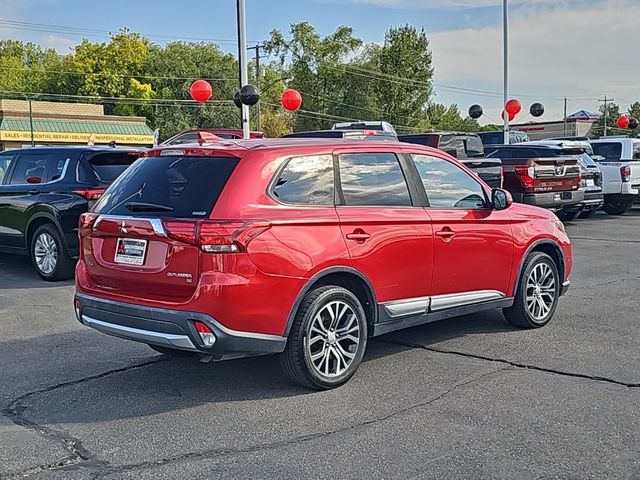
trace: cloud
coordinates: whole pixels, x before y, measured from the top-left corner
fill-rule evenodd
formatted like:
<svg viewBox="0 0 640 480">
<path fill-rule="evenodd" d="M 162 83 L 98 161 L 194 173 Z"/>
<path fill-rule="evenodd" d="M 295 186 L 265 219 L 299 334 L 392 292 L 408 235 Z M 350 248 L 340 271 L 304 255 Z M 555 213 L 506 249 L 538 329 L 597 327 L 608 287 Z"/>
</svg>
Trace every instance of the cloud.
<svg viewBox="0 0 640 480">
<path fill-rule="evenodd" d="M 46 48 L 52 48 L 56 50 L 59 54 L 68 54 L 73 47 L 77 44 L 77 42 L 69 38 L 51 34 L 49 34 L 42 37 L 42 46 Z"/>
<path fill-rule="evenodd" d="M 597 108 L 596 98 L 605 93 L 614 96 L 624 107 L 634 100 L 640 100 L 638 81 L 640 70 L 635 40 L 640 16 L 640 3 L 636 0 L 600 0 L 580 8 L 570 7 L 566 4 L 526 6 L 512 16 L 510 22 L 510 57 L 511 91 L 535 97 L 549 106 L 548 111 L 559 118 L 562 108 L 562 96 L 573 98 L 570 108 L 578 109 L 584 107 Z M 500 92 L 502 88 L 502 25 L 480 28 L 468 28 L 430 34 L 435 68 L 436 83 Z M 484 104 L 495 118 L 500 117 L 501 97 L 456 93 L 442 89 L 440 101 L 456 97 L 462 109 L 466 107 L 465 101 Z"/>
</svg>

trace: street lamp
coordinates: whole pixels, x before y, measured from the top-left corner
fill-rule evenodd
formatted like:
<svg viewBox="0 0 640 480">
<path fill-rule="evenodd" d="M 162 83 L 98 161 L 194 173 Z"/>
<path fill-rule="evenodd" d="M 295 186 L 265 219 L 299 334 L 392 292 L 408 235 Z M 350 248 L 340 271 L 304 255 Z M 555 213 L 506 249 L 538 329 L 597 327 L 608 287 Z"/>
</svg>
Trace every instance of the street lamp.
<svg viewBox="0 0 640 480">
<path fill-rule="evenodd" d="M 508 45 L 508 0 L 503 0 L 503 69 L 504 79 L 503 90 L 504 88 L 503 97 L 503 109 L 509 100 L 509 68 Z M 505 108 L 503 111 L 504 133 L 504 144 L 506 145 L 510 143 L 509 128 L 509 115 Z"/>
<path fill-rule="evenodd" d="M 248 84 L 247 42 L 246 27 L 246 19 L 245 0 L 237 0 L 237 16 L 238 38 L 238 43 L 240 70 L 240 88 L 241 88 Z M 250 139 L 249 111 L 249 106 L 244 104 L 241 106 L 241 113 L 243 136 L 244 139 Z"/>
</svg>

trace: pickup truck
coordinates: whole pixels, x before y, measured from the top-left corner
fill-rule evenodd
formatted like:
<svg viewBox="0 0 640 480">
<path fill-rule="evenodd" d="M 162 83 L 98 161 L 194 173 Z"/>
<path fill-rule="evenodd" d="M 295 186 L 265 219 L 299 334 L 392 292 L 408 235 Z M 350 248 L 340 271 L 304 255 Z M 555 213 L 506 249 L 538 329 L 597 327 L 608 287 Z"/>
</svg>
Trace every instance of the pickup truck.
<svg viewBox="0 0 640 480">
<path fill-rule="evenodd" d="M 564 221 L 572 220 L 584 210 L 585 191 L 580 189 L 581 183 L 581 170 L 577 155 L 562 155 L 562 149 L 555 147 L 522 143 L 515 145 L 501 145 L 487 146 L 488 158 L 498 158 L 502 161 L 504 176 L 504 187 L 512 194 L 514 201 L 537 206 L 554 211 L 559 218 Z"/>
<path fill-rule="evenodd" d="M 502 188 L 502 162 L 497 158 L 490 159 L 485 157 L 485 152 L 483 143 L 476 133 L 456 132 L 431 132 L 429 133 L 399 135 L 398 138 L 401 142 L 413 143 L 427 146 L 439 149 L 452 156 L 476 173 L 486 184 L 493 188 Z"/>
<path fill-rule="evenodd" d="M 603 210 L 612 215 L 620 215 L 629 211 L 637 199 L 640 192 L 640 139 L 609 137 L 605 137 L 598 140 L 593 140 L 589 142 L 593 150 L 594 157 L 603 172 L 603 191 L 605 199 Z"/>
</svg>

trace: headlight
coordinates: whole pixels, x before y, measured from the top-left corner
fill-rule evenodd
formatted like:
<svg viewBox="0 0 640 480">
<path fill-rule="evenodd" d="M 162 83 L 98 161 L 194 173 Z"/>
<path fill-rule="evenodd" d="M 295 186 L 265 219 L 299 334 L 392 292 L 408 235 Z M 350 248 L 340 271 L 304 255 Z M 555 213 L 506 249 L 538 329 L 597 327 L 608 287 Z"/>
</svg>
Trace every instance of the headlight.
<svg viewBox="0 0 640 480">
<path fill-rule="evenodd" d="M 564 225 L 562 221 L 558 220 L 555 220 L 554 223 L 557 228 L 564 233 L 566 233 L 566 230 Z"/>
</svg>

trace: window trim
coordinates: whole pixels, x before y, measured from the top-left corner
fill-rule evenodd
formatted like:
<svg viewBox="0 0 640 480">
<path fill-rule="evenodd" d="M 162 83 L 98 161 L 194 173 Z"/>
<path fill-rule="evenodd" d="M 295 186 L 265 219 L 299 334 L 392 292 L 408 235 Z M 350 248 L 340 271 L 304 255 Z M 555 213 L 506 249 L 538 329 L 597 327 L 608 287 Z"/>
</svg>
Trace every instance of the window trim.
<svg viewBox="0 0 640 480">
<path fill-rule="evenodd" d="M 420 188 L 424 191 L 425 196 L 427 200 L 427 205 L 424 206 L 425 209 L 434 210 L 454 210 L 459 211 L 463 210 L 482 211 L 492 210 L 488 193 L 483 184 L 479 182 L 477 178 L 455 163 L 446 158 L 432 154 L 411 152 L 407 153 L 414 165 Z M 429 195 L 420 176 L 418 168 L 414 157 L 418 155 L 435 158 L 449 163 L 457 168 L 479 186 L 483 194 L 485 201 L 485 206 L 478 208 L 445 207 L 431 206 Z"/>
<path fill-rule="evenodd" d="M 403 151 L 371 151 L 367 150 L 359 151 L 340 150 L 334 150 L 334 184 L 336 192 L 335 207 L 360 208 L 390 208 L 397 209 L 422 207 L 420 200 L 420 196 L 415 188 L 414 181 L 410 181 L 411 176 L 411 172 L 406 163 L 405 155 Z M 389 154 L 395 156 L 406 184 L 410 202 L 410 205 L 347 205 L 345 200 L 340 171 L 340 163 L 339 159 L 340 155 L 378 155 L 381 154 Z"/>
<path fill-rule="evenodd" d="M 15 157 L 14 164 L 10 169 L 9 181 L 2 184 L 3 185 L 15 187 L 26 186 L 44 186 L 54 184 L 63 181 L 66 175 L 68 167 L 72 159 L 70 158 L 65 159 L 65 163 L 62 170 L 61 175 L 55 180 L 39 183 L 38 184 L 20 183 L 13 184 L 11 181 L 15 172 L 15 165 L 22 157 L 26 153 L 21 153 Z"/>
<path fill-rule="evenodd" d="M 267 186 L 265 193 L 266 197 L 278 204 L 284 206 L 289 206 L 311 208 L 334 208 L 336 205 L 337 181 L 335 160 L 331 152 L 326 153 L 314 154 L 301 154 L 288 156 L 280 159 L 281 163 L 277 168 Z M 273 194 L 273 191 L 276 183 L 290 162 L 294 159 L 311 156 L 317 156 L 315 157 L 325 156 L 332 158 L 333 184 L 333 200 L 331 204 L 324 204 L 320 205 L 314 204 L 296 203 L 284 202 Z"/>
</svg>

